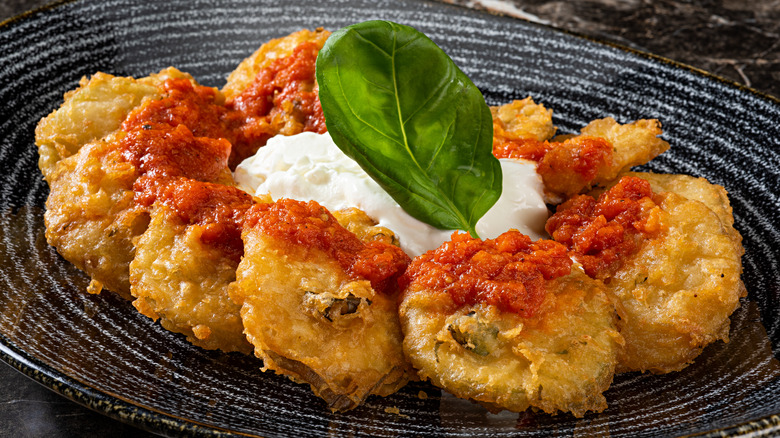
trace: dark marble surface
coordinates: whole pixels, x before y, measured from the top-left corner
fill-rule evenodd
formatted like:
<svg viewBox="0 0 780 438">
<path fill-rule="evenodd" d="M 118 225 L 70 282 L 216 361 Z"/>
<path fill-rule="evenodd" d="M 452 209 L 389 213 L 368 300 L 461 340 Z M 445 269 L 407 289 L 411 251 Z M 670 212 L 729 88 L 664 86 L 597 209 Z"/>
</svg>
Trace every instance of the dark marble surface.
<svg viewBox="0 0 780 438">
<path fill-rule="evenodd" d="M 618 44 L 654 54 L 701 69 L 776 97 L 780 97 L 780 0 L 583 0 L 577 1 L 555 0 L 442 0 L 448 3 L 492 11 L 540 22 L 601 40 Z"/>
<path fill-rule="evenodd" d="M 780 0 L 701 0 L 697 1 L 673 0 L 589 0 L 576 2 L 548 0 L 446 0 L 446 2 L 529 19 L 655 54 L 699 68 L 773 96 L 780 96 Z M 143 437 L 151 434 L 113 420 L 74 403 L 45 388 L 4 363 L 0 363 L 0 437 L 88 437 L 92 436 Z M 50 2 L 41 0 L 1 0 L 0 5 L 0 21 Z"/>
</svg>

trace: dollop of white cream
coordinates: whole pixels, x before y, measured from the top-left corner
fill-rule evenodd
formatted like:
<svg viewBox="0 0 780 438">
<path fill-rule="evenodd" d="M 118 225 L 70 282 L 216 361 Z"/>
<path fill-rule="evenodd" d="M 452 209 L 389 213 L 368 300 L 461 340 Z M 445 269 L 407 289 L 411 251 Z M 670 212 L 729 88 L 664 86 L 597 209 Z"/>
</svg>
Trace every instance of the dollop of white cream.
<svg viewBox="0 0 780 438">
<path fill-rule="evenodd" d="M 380 225 L 392 230 L 398 238 L 402 249 L 409 255 L 414 257 L 439 246 L 450 238 L 453 230 L 440 230 L 410 216 L 372 179 L 357 164 L 337 147 L 329 135 L 305 132 L 297 135 L 274 137 L 252 157 L 248 158 L 237 166 L 234 176 L 240 187 L 253 195 L 270 194 L 274 199 L 289 198 L 305 201 L 314 200 L 332 211 L 355 207 L 363 211 Z M 543 189 L 541 179 L 535 171 L 535 163 L 502 158 L 503 190 L 500 199 L 477 223 L 476 229 L 481 238 L 494 238 L 506 231 L 514 228 L 536 240 L 545 236 L 544 225 L 549 213 L 542 197 Z"/>
</svg>

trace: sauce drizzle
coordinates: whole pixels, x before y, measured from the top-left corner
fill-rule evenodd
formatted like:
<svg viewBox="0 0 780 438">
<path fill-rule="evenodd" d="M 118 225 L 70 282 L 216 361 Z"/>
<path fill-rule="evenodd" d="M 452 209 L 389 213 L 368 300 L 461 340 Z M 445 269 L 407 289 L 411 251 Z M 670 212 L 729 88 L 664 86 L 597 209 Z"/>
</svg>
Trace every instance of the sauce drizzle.
<svg viewBox="0 0 780 438">
<path fill-rule="evenodd" d="M 587 275 L 594 278 L 605 279 L 613 275 L 622 265 L 623 259 L 637 252 L 642 242 L 655 236 L 662 228 L 661 211 L 654 199 L 655 196 L 649 182 L 637 177 L 623 177 L 617 184 L 596 199 L 586 195 L 579 195 L 558 206 L 556 213 L 547 220 L 546 229 L 555 240 L 567 246 L 576 260 L 581 263 Z"/>
<path fill-rule="evenodd" d="M 373 289 L 386 293 L 393 293 L 396 289 L 398 277 L 403 273 L 410 261 L 409 257 L 397 246 L 379 241 L 363 242 L 341 225 L 330 212 L 315 201 L 304 202 L 290 199 L 281 199 L 271 204 L 256 204 L 248 214 L 245 227 L 259 227 L 265 234 L 288 244 L 312 248 L 325 252 L 330 258 L 335 259 L 351 278 L 370 280 Z"/>
<path fill-rule="evenodd" d="M 545 286 L 547 281 L 571 273 L 572 262 L 564 245 L 548 240 L 532 241 L 529 237 L 515 230 L 511 230 L 494 239 L 484 240 L 474 239 L 464 233 L 454 233 L 451 240 L 438 248 L 414 259 L 401 280 L 403 288 L 413 285 L 429 290 L 442 290 L 448 293 L 457 306 L 472 305 L 483 303 L 497 306 L 502 311 L 516 313 L 524 317 L 533 317 L 539 309 L 547 293 Z"/>
</svg>

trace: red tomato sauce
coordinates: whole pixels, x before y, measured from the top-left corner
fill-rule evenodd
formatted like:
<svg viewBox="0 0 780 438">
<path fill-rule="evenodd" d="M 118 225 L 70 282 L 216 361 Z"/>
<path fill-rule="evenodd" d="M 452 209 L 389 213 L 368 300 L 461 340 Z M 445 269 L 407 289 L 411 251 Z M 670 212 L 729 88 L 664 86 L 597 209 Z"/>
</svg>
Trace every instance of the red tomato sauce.
<svg viewBox="0 0 780 438">
<path fill-rule="evenodd" d="M 245 227 L 259 227 L 264 234 L 292 245 L 298 245 L 323 251 L 331 258 L 337 261 L 342 268 L 352 278 L 369 280 L 374 289 L 386 293 L 391 293 L 395 291 L 398 277 L 404 272 L 411 259 L 398 247 L 380 242 L 363 242 L 337 222 L 334 216 L 323 207 L 314 201 L 305 202 L 288 199 L 281 199 L 272 204 L 258 204 L 251 209 L 247 216 Z"/>
<path fill-rule="evenodd" d="M 277 59 L 268 67 L 261 70 L 250 85 L 239 95 L 227 103 L 227 107 L 230 111 L 226 118 L 227 122 L 237 133 L 231 164 L 232 168 L 245 158 L 252 155 L 283 127 L 296 124 L 295 132 L 308 131 L 319 133 L 326 132 L 325 122 L 315 83 L 315 66 L 319 47 L 313 42 L 304 42 L 297 46 L 291 56 Z"/>
<path fill-rule="evenodd" d="M 242 226 L 246 212 L 254 203 L 252 196 L 235 187 L 183 178 L 179 178 L 167 183 L 158 195 L 158 200 L 174 210 L 183 223 L 190 225 L 198 224 L 202 227 L 200 239 L 205 244 L 220 248 L 224 254 L 238 264 L 243 253 L 243 242 L 241 236 Z"/>
<path fill-rule="evenodd" d="M 644 241 L 651 238 L 659 232 L 662 226 L 659 208 L 654 200 L 654 194 L 648 181 L 635 177 L 623 177 L 617 184 L 596 199 L 586 195 L 579 195 L 558 206 L 555 214 L 547 220 L 546 229 L 555 240 L 567 246 L 571 251 L 574 258 L 582 264 L 585 271 L 590 277 L 605 279 L 613 275 L 621 266 L 624 259 L 636 252 Z"/>
<path fill-rule="evenodd" d="M 213 183 L 229 176 L 228 161 L 231 149 L 230 134 L 221 122 L 226 110 L 217 101 L 216 91 L 208 87 L 195 86 L 187 79 L 168 79 L 162 86 L 163 98 L 146 104 L 131 113 L 121 127 L 128 132 L 120 143 L 122 158 L 134 166 L 138 176 L 133 185 L 135 203 L 148 209 L 157 199 L 172 208 L 185 224 L 203 226 L 201 242 L 221 248 L 226 255 L 237 262 L 243 253 L 240 224 L 245 210 L 253 203 L 251 196 L 235 188 Z"/>
<path fill-rule="evenodd" d="M 122 157 L 135 166 L 139 175 L 133 186 L 136 203 L 145 206 L 151 206 L 157 197 L 159 192 L 169 181 L 182 177 L 203 181 L 213 181 L 226 174 L 230 144 L 227 140 L 202 137 L 194 137 L 186 126 L 180 125 L 176 128 L 153 129 L 147 130 L 142 128 L 129 132 L 122 140 Z"/>
<path fill-rule="evenodd" d="M 493 151 L 494 156 L 499 159 L 504 158 L 525 159 L 539 163 L 549 151 L 553 148 L 554 144 L 547 141 L 541 141 L 534 139 L 504 139 L 494 138 Z"/>
<path fill-rule="evenodd" d="M 555 143 L 539 162 L 538 173 L 545 179 L 564 172 L 568 172 L 577 175 L 584 181 L 592 181 L 598 174 L 601 168 L 611 163 L 613 152 L 613 148 L 610 142 L 602 138 L 582 136 L 569 139 L 561 143 Z"/>
<path fill-rule="evenodd" d="M 224 138 L 230 139 L 232 136 L 225 126 L 222 120 L 225 116 L 226 109 L 222 103 L 218 101 L 218 93 L 216 89 L 209 87 L 193 85 L 189 79 L 166 79 L 161 88 L 164 98 L 146 104 L 131 113 L 123 123 L 121 130 L 129 132 L 139 129 L 154 129 L 175 128 L 181 125 L 185 126 L 197 137 Z"/>
<path fill-rule="evenodd" d="M 533 139 L 522 139 L 516 140 L 498 139 L 494 140 L 493 155 L 499 158 L 527 159 L 538 163 L 537 172 L 542 178 L 546 187 L 553 192 L 569 195 L 578 193 L 595 179 L 601 170 L 610 167 L 613 156 L 613 147 L 607 139 L 585 136 L 577 136 L 561 142 L 540 141 Z"/>
<path fill-rule="evenodd" d="M 225 172 L 231 148 L 230 135 L 221 120 L 226 109 L 217 102 L 217 92 L 213 88 L 194 85 L 187 79 L 167 79 L 161 87 L 165 98 L 149 102 L 130 113 L 121 128 L 128 133 L 121 141 L 122 157 L 135 166 L 140 175 L 155 178 L 185 177 L 205 181 L 213 180 Z"/>
<path fill-rule="evenodd" d="M 412 285 L 429 290 L 445 290 L 457 306 L 472 305 L 482 303 L 497 306 L 501 311 L 516 313 L 524 317 L 535 316 L 547 293 L 545 286 L 548 280 L 567 275 L 571 272 L 572 262 L 564 245 L 548 240 L 532 241 L 529 237 L 515 230 L 510 230 L 493 240 L 472 239 L 468 234 L 454 233 L 452 239 L 438 248 L 414 259 L 400 281 L 402 289 Z"/>
<path fill-rule="evenodd" d="M 205 137 L 197 137 L 183 124 L 175 128 L 149 129 L 139 129 L 128 132 L 122 140 L 122 154 L 123 158 L 134 165 L 141 174 L 149 174 L 155 177 L 177 177 L 182 176 L 205 181 L 212 180 L 224 174 L 227 169 L 227 161 L 230 150 L 230 143 L 223 138 L 217 139 Z"/>
</svg>

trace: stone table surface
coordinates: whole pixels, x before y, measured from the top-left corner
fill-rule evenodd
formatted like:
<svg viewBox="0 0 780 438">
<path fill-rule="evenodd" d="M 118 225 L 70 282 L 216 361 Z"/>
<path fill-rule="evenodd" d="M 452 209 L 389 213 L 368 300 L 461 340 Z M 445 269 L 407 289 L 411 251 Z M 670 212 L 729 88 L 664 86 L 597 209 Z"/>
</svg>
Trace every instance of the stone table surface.
<svg viewBox="0 0 780 438">
<path fill-rule="evenodd" d="M 580 1 L 552 0 L 440 0 L 466 7 L 480 9 L 546 24 L 598 39 L 662 56 L 706 71 L 773 96 L 780 97 L 780 0 L 584 0 Z M 0 363 L 0 437 L 89 437 L 93 436 L 134 437 L 153 436 L 148 433 L 113 420 L 70 401 L 38 384 L 4 363 Z M 1 0 L 0 5 L 0 21 L 49 3 L 45 0 Z"/>
<path fill-rule="evenodd" d="M 780 0 L 580 0 L 576 1 L 558 0 L 442 0 L 447 3 L 491 11 L 546 24 L 600 40 L 655 54 L 711 73 L 776 97 L 780 97 Z"/>
</svg>

